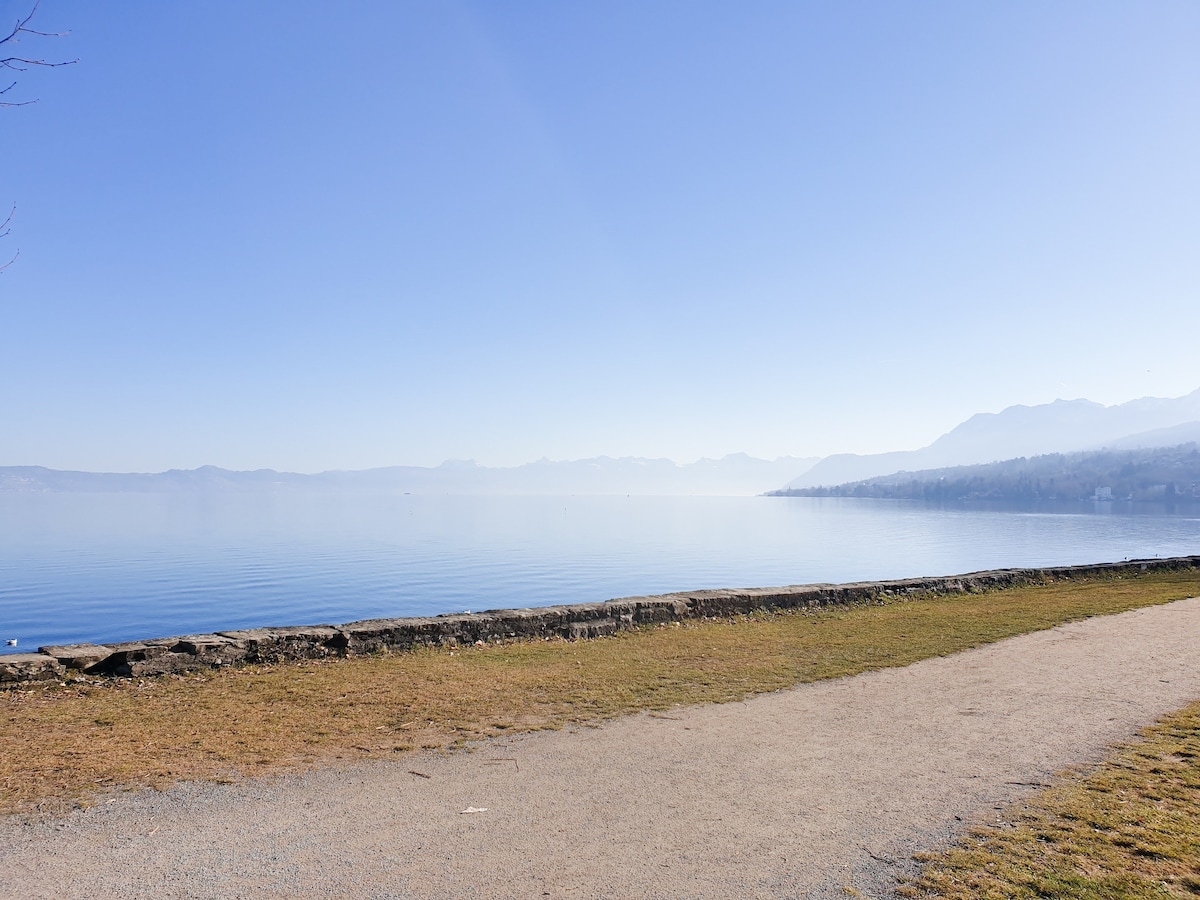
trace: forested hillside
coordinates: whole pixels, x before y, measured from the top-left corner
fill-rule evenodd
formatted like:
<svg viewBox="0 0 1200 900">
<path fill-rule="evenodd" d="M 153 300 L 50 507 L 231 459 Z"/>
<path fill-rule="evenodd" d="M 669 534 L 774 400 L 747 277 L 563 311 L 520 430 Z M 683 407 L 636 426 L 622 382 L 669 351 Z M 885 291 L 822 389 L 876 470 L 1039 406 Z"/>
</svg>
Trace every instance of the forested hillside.
<svg viewBox="0 0 1200 900">
<path fill-rule="evenodd" d="M 973 500 L 1027 501 L 1105 499 L 1161 502 L 1200 501 L 1200 444 L 1190 443 L 1168 448 L 1085 452 L 1024 457 L 986 464 L 897 473 L 839 485 L 772 491 L 771 496 L 822 496 L 928 500 L 938 502 Z"/>
</svg>

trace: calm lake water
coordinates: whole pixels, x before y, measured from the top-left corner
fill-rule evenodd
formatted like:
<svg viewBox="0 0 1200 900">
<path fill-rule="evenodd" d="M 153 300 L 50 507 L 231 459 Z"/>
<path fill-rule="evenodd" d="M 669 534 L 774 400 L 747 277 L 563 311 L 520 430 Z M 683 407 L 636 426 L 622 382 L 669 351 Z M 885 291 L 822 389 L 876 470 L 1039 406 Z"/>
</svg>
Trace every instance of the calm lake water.
<svg viewBox="0 0 1200 900">
<path fill-rule="evenodd" d="M 953 574 L 991 568 L 1072 564 L 1200 553 L 1200 517 L 1195 509 L 1138 511 L 1113 503 L 1023 510 L 937 509 L 915 503 L 819 498 L 331 496 L 305 495 L 0 493 L 0 639 L 18 639 L 17 653 L 47 644 L 134 639 L 253 626 L 350 622 L 357 619 L 571 603 L 681 590 L 850 581 Z"/>
</svg>

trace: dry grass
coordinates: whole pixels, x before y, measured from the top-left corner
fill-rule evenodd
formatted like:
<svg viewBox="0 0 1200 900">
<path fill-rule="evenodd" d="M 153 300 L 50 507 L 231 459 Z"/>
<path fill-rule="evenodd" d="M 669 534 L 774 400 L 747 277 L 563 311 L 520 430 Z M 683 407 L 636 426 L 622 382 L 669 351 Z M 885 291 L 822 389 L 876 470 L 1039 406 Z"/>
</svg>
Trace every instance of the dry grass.
<svg viewBox="0 0 1200 900">
<path fill-rule="evenodd" d="M 975 830 L 954 848 L 928 859 L 920 881 L 900 888 L 901 896 L 912 898 L 1067 898 L 1071 900 L 1114 900 L 1118 899 L 1200 897 L 1200 706 L 1199 701 L 1144 732 L 1140 742 L 1115 752 L 1106 763 L 1088 772 L 1067 773 L 1057 786 L 1040 792 L 1032 801 L 1009 810 L 992 827 Z"/>
<path fill-rule="evenodd" d="M 387 756 L 417 748 L 443 748 L 501 733 L 588 723 L 641 710 L 734 700 L 811 681 L 902 665 L 1084 617 L 1112 613 L 1200 594 L 1200 570 L 1096 580 L 1078 580 L 956 597 L 934 597 L 872 606 L 759 615 L 641 630 L 591 642 L 544 641 L 257 668 L 230 669 L 183 677 L 43 686 L 0 692 L 0 811 L 61 808 L 63 802 L 87 803 L 96 793 L 117 786 L 161 785 L 179 779 L 232 778 L 335 760 Z"/>
</svg>

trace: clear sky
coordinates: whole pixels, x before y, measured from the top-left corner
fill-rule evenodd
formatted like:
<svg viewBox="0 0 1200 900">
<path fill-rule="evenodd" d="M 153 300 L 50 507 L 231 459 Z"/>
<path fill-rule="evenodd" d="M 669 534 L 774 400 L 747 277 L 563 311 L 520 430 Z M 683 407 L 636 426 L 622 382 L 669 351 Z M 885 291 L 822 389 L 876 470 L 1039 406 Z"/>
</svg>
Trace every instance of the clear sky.
<svg viewBox="0 0 1200 900">
<path fill-rule="evenodd" d="M 203 465 L 312 471 L 473 458 L 490 466 L 601 455 L 665 456 L 681 462 L 738 451 L 766 457 L 922 447 L 972 413 L 1079 396 L 1110 404 L 1146 395 L 1179 396 L 1200 386 L 1200 4 L 1181 2 L 645 2 L 498 2 L 44 0 L 35 25 L 70 36 L 22 42 L 22 50 L 79 64 L 23 73 L 8 97 L 39 102 L 0 112 L 0 203 L 18 207 L 0 256 L 21 256 L 0 277 L 0 464 L 137 472 Z M 14 22 L 33 0 L 0 0 L 0 23 Z"/>
</svg>

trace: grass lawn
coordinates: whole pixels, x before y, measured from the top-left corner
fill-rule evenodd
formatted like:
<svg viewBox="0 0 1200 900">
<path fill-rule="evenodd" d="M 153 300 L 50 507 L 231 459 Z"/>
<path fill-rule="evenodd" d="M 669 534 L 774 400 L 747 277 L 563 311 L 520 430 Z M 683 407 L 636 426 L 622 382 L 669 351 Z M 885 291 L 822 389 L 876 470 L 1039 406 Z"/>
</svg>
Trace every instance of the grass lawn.
<svg viewBox="0 0 1200 900">
<path fill-rule="evenodd" d="M 803 683 L 910 663 L 1089 616 L 1109 614 L 1200 594 L 1200 569 L 1073 580 L 959 596 L 935 596 L 816 611 L 793 611 L 653 627 L 590 641 L 549 640 L 236 669 L 134 680 L 82 680 L 60 685 L 25 686 L 0 693 L 0 812 L 39 808 L 49 813 L 116 787 L 160 786 L 179 779 L 228 779 L 345 759 L 389 757 L 418 748 L 450 748 L 498 733 L 585 724 L 642 710 L 734 700 Z"/>
<path fill-rule="evenodd" d="M 988 828 L 976 829 L 950 851 L 927 858 L 921 879 L 901 888 L 900 895 L 909 898 L 980 898 L 994 900 L 1053 897 L 1068 900 L 1114 900 L 1119 899 L 1200 897 L 1200 705 L 1199 701 L 1143 732 L 1142 740 L 1117 751 L 1101 766 L 1069 774 L 1054 787 L 1041 791 L 1030 801 L 1012 807 Z"/>
</svg>

